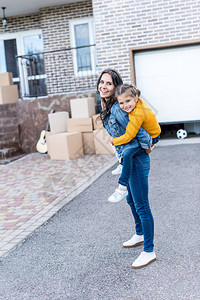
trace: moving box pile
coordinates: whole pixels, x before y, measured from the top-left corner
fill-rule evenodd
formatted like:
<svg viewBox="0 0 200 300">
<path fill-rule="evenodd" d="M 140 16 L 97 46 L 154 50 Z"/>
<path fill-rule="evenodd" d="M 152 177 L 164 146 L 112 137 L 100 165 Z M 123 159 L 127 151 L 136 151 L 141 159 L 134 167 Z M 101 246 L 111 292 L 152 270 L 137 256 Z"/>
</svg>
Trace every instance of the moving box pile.
<svg viewBox="0 0 200 300">
<path fill-rule="evenodd" d="M 94 98 L 82 98 L 78 99 L 73 99 L 70 101 L 71 113 L 72 118 L 69 118 L 68 112 L 58 112 L 53 114 L 49 114 L 50 132 L 47 132 L 47 143 L 48 153 L 51 159 L 56 160 L 67 160 L 79 157 L 86 154 L 114 154 L 112 147 L 110 145 L 110 137 L 108 133 L 103 128 L 102 123 L 99 117 L 99 114 L 96 114 Z"/>
</svg>

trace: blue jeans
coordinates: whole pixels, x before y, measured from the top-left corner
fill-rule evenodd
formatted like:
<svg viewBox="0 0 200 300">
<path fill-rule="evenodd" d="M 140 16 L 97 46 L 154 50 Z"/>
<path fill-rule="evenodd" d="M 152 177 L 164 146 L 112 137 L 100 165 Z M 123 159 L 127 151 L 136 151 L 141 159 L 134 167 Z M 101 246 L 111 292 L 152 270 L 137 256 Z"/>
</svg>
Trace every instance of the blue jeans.
<svg viewBox="0 0 200 300">
<path fill-rule="evenodd" d="M 144 151 L 141 147 L 138 147 L 134 148 L 130 148 L 124 151 L 122 161 L 123 166 L 121 175 L 118 181 L 118 183 L 124 186 L 128 186 L 128 183 L 131 170 L 133 161 L 133 157 Z M 156 136 L 158 137 L 152 139 L 152 144 L 156 144 L 160 139 L 160 135 Z"/>
<path fill-rule="evenodd" d="M 130 175 L 133 163 L 133 158 L 140 153 L 144 152 L 144 148 L 143 150 L 141 147 L 138 147 L 134 148 L 130 148 L 124 151 L 123 154 L 122 163 L 123 167 L 122 168 L 122 172 L 120 177 L 118 181 L 118 183 L 124 186 L 128 186 L 129 180 Z"/>
<path fill-rule="evenodd" d="M 148 178 L 150 167 L 150 162 L 149 155 L 144 152 L 133 157 L 132 167 L 129 180 L 127 202 L 131 209 L 135 222 L 135 226 L 136 234 L 140 235 L 144 235 L 144 252 L 152 252 L 154 247 L 153 241 L 154 237 L 154 222 L 149 203 L 148 194 Z"/>
</svg>

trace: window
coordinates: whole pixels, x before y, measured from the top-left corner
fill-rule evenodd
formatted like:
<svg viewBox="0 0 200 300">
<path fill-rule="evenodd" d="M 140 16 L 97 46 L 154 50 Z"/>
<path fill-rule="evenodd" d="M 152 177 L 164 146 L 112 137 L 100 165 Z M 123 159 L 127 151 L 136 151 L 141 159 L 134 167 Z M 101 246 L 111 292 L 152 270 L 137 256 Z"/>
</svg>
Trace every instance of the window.
<svg viewBox="0 0 200 300">
<path fill-rule="evenodd" d="M 96 49 L 94 33 L 93 18 L 83 18 L 79 19 L 70 20 L 70 28 L 71 46 L 73 48 L 73 58 L 74 70 L 75 76 L 85 76 L 97 74 L 96 73 L 97 68 Z"/>
<path fill-rule="evenodd" d="M 7 71 L 5 57 L 5 52 L 4 41 L 2 40 L 0 40 L 0 73 L 3 73 Z"/>
<path fill-rule="evenodd" d="M 43 54 L 37 55 L 31 55 L 29 54 L 41 52 L 43 51 L 43 41 L 42 37 L 41 30 L 32 30 L 30 31 L 21 32 L 15 33 L 10 33 L 0 36 L 0 73 L 8 72 L 12 72 L 13 76 L 13 83 L 19 85 L 19 76 L 21 79 L 21 88 L 22 96 L 30 95 L 32 96 L 45 95 L 46 93 L 44 67 L 44 63 Z M 20 60 L 19 59 L 17 63 L 16 55 L 26 55 L 26 59 Z"/>
<path fill-rule="evenodd" d="M 1 47 L 0 53 L 1 51 L 1 55 L 0 62 L 1 60 L 0 67 L 0 71 L 3 72 L 11 72 L 13 73 L 13 77 L 18 77 L 18 70 L 16 61 L 15 57 L 17 54 L 16 40 L 14 39 L 10 39 L 6 40 L 1 40 L 0 49 Z"/>
<path fill-rule="evenodd" d="M 28 79 L 28 86 L 26 86 L 27 95 L 32 96 L 39 96 L 46 95 L 45 75 L 44 64 L 44 55 L 39 53 L 43 51 L 43 39 L 41 34 L 34 34 L 36 35 L 32 35 L 24 36 L 23 39 L 24 50 L 26 55 L 26 70 L 24 70 L 25 73 Z"/>
</svg>

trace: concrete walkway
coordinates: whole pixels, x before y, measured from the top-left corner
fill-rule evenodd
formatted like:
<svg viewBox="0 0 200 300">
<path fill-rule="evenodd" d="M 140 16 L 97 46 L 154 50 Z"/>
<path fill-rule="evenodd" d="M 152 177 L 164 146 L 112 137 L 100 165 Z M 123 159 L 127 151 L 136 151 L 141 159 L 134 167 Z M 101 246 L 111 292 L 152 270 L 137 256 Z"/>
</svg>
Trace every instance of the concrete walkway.
<svg viewBox="0 0 200 300">
<path fill-rule="evenodd" d="M 33 153 L 9 164 L 5 165 L 0 165 L 0 258 L 6 255 L 12 250 L 37 228 L 46 222 L 58 211 L 86 188 L 108 169 L 116 163 L 116 158 L 112 155 L 86 155 L 70 161 L 51 161 L 48 155 L 42 155 L 38 153 Z M 184 140 L 172 139 L 164 139 L 159 142 L 158 147 L 171 145 L 194 144 L 200 144 L 200 138 L 189 138 Z"/>
<path fill-rule="evenodd" d="M 86 155 L 70 161 L 51 161 L 48 155 L 42 155 L 38 153 L 33 153 L 9 164 L 5 165 L 0 165 L 0 258 L 6 255 L 12 250 L 37 228 L 46 222 L 58 211 L 86 188 L 108 169 L 116 163 L 116 158 L 112 155 Z M 189 138 L 184 140 L 172 139 L 164 139 L 159 142 L 158 147 L 171 145 L 194 144 L 200 144 L 200 138 Z"/>
<path fill-rule="evenodd" d="M 142 246 L 126 249 L 122 247 L 122 243 L 131 237 L 134 232 L 134 225 L 130 210 L 125 200 L 115 204 L 110 204 L 107 200 L 117 184 L 117 176 L 111 176 L 111 168 L 105 172 L 102 167 L 111 166 L 115 160 L 113 156 L 89 156 L 77 161 L 79 167 L 74 168 L 74 163 L 49 162 L 48 158 L 35 154 L 27 157 L 28 161 L 24 166 L 27 178 L 32 182 L 32 188 L 23 177 L 19 167 L 25 160 L 18 161 L 9 166 L 11 170 L 8 174 L 13 180 L 11 185 L 16 181 L 19 190 L 22 183 L 21 193 L 30 187 L 29 204 L 32 204 L 34 212 L 40 209 L 30 220 L 34 218 L 56 199 L 57 192 L 53 193 L 53 187 L 48 178 L 56 174 L 53 178 L 54 188 L 59 184 L 60 196 L 62 197 L 63 188 L 69 178 L 68 172 L 74 173 L 75 182 L 80 182 L 79 177 L 82 173 L 82 168 L 86 169 L 86 161 L 89 173 L 96 168 L 94 177 L 98 177 L 98 169 L 103 174 L 98 179 L 52 217 L 45 225 L 40 227 L 21 244 L 0 260 L 0 300 L 141 300 L 200 300 L 200 280 L 199 271 L 200 265 L 199 238 L 198 234 L 200 223 L 199 215 L 200 175 L 199 169 L 200 163 L 200 143 L 182 144 L 174 140 L 175 145 L 165 146 L 161 142 L 151 154 L 151 168 L 149 180 L 149 197 L 155 223 L 155 249 L 157 256 L 157 261 L 142 269 L 136 270 L 131 269 L 132 263 L 142 250 Z M 10 201 L 18 197 L 10 192 L 13 186 L 9 186 L 6 191 Z M 42 188 L 45 195 L 54 195 L 55 199 L 48 203 L 49 198 L 39 193 Z M 47 210 L 42 216 L 49 218 Z M 33 197 L 33 193 L 38 193 L 39 197 Z M 26 205 L 22 209 L 30 211 Z"/>
</svg>

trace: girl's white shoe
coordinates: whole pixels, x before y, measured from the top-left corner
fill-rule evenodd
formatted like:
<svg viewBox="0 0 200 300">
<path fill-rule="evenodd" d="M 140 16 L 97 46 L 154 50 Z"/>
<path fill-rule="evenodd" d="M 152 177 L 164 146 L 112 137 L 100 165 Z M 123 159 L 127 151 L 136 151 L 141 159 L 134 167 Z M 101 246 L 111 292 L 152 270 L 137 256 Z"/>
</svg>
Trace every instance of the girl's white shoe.
<svg viewBox="0 0 200 300">
<path fill-rule="evenodd" d="M 109 202 L 115 203 L 119 202 L 128 195 L 128 192 L 126 187 L 123 188 L 125 189 L 121 189 L 119 186 L 115 191 L 108 199 Z"/>
<path fill-rule="evenodd" d="M 112 172 L 111 171 L 112 175 L 120 175 L 122 171 L 122 165 L 120 164 L 116 167 L 116 170 L 115 168 Z"/>
<path fill-rule="evenodd" d="M 133 262 L 132 267 L 135 269 L 141 268 L 156 260 L 156 255 L 154 251 L 152 252 L 147 252 L 143 251 L 135 261 Z"/>
</svg>

